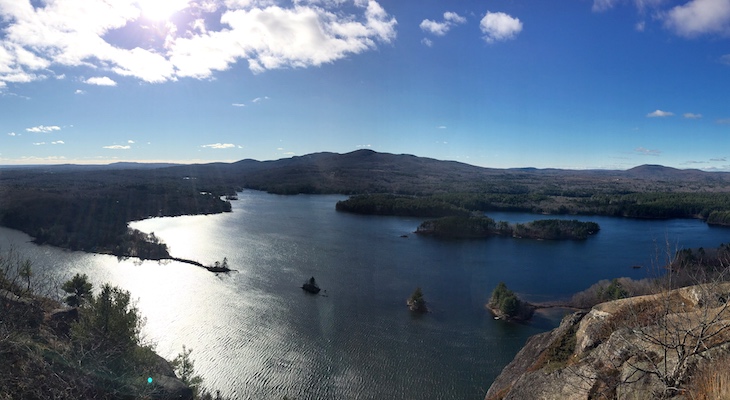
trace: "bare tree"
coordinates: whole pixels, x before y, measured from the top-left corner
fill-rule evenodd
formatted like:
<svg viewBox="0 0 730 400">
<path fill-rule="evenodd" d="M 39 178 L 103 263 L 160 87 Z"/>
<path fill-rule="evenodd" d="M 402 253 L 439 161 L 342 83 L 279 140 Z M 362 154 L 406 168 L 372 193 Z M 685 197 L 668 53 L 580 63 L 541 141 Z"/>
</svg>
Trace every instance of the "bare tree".
<svg viewBox="0 0 730 400">
<path fill-rule="evenodd" d="M 655 279 L 655 294 L 625 299 L 599 305 L 593 309 L 594 318 L 592 322 L 595 327 L 590 340 L 584 340 L 588 333 L 583 332 L 582 345 L 576 346 L 571 365 L 566 368 L 577 380 L 575 386 L 581 388 L 586 398 L 669 398 L 683 391 L 691 380 L 693 372 L 700 366 L 708 366 L 720 354 L 724 354 L 730 341 L 730 282 L 727 283 L 729 260 L 725 247 L 721 247 L 712 257 L 706 252 L 685 251 L 672 253 L 664 275 Z"/>
</svg>

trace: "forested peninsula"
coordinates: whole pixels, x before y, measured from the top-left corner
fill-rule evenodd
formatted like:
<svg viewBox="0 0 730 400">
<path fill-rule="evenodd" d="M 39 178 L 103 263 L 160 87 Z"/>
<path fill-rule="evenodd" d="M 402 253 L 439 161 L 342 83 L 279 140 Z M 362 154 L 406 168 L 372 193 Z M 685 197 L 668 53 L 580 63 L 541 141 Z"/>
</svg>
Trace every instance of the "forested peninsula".
<svg viewBox="0 0 730 400">
<path fill-rule="evenodd" d="M 599 225 L 593 222 L 584 222 L 576 220 L 564 220 L 552 219 L 538 220 L 522 224 L 513 224 L 503 221 L 497 222 L 487 216 L 448 216 L 426 221 L 419 225 L 416 231 L 417 234 L 431 235 L 446 238 L 483 238 L 493 236 L 508 236 L 518 238 L 549 240 L 562 240 L 566 239 L 577 240 L 583 240 L 596 233 L 600 230 Z"/>
<path fill-rule="evenodd" d="M 371 215 L 397 215 L 430 218 L 453 216 L 469 217 L 475 211 L 519 211 L 542 214 L 593 215 L 639 218 L 700 218 L 714 225 L 730 225 L 730 173 L 682 170 L 652 165 L 639 166 L 626 171 L 534 169 L 489 169 L 451 161 L 360 150 L 344 154 L 318 153 L 272 161 L 243 160 L 238 162 L 185 165 L 138 164 L 131 163 L 91 166 L 67 165 L 12 167 L 0 167 L 0 225 L 20 230 L 34 237 L 35 241 L 69 249 L 151 259 L 169 258 L 167 247 L 153 236 L 129 230 L 128 222 L 151 217 L 230 212 L 232 204 L 225 197 L 243 189 L 261 190 L 277 194 L 345 194 L 353 197 L 337 204 L 336 210 Z"/>
</svg>

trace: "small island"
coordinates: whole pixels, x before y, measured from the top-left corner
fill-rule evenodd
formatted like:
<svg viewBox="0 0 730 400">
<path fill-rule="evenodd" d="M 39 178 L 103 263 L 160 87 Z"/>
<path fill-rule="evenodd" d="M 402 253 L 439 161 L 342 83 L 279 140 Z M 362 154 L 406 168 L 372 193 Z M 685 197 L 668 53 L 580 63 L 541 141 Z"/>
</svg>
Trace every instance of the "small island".
<svg viewBox="0 0 730 400">
<path fill-rule="evenodd" d="M 206 269 L 211 272 L 218 273 L 226 273 L 232 271 L 229 267 L 227 257 L 224 257 L 223 261 L 221 262 L 217 261 L 211 266 L 205 266 Z"/>
<path fill-rule="evenodd" d="M 316 282 L 315 278 L 313 277 L 312 277 L 304 283 L 301 288 L 305 291 L 312 294 L 318 294 L 321 290 Z"/>
<path fill-rule="evenodd" d="M 470 216 L 450 216 L 426 221 L 419 225 L 415 233 L 425 235 L 431 235 L 446 238 L 483 238 L 497 235 L 544 240 L 584 240 L 600 230 L 599 224 L 592 222 L 584 222 L 576 220 L 568 220 L 554 219 L 538 220 L 522 224 L 511 224 L 504 221 L 496 222 L 491 218 L 484 216 L 474 215 Z"/>
<path fill-rule="evenodd" d="M 531 318 L 536 307 L 519 299 L 514 292 L 507 288 L 505 282 L 500 282 L 493 291 L 490 299 L 486 306 L 494 315 L 495 319 L 527 321 Z"/>
<path fill-rule="evenodd" d="M 426 302 L 423 295 L 421 288 L 417 287 L 408 299 L 406 303 L 410 311 L 417 313 L 425 313 L 429 311 L 426 305 Z"/>
</svg>

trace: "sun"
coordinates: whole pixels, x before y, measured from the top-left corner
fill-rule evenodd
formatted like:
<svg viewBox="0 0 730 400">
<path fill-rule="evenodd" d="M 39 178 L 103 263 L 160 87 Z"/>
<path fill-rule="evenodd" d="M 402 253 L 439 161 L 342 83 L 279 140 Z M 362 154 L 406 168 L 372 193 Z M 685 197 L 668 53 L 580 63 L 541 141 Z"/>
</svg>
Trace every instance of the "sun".
<svg viewBox="0 0 730 400">
<path fill-rule="evenodd" d="M 188 7 L 189 0 L 137 0 L 137 4 L 141 12 L 142 16 L 150 20 L 161 21 L 169 20 L 172 15 L 179 11 Z"/>
</svg>

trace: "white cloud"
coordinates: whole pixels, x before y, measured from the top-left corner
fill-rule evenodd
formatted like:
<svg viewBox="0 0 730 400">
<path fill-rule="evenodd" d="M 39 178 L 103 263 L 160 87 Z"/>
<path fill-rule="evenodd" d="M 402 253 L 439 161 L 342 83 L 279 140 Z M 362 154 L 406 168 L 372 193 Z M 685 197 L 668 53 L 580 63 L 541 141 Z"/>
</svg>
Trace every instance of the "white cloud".
<svg viewBox="0 0 730 400">
<path fill-rule="evenodd" d="M 62 129 L 58 126 L 48 126 L 41 125 L 33 127 L 24 129 L 28 132 L 41 133 L 47 133 L 60 130 Z"/>
<path fill-rule="evenodd" d="M 657 109 L 658 110 L 653 111 L 645 116 L 651 118 L 660 117 L 669 117 L 674 116 L 674 113 Z"/>
<path fill-rule="evenodd" d="M 194 36 L 189 38 L 178 38 L 171 47 L 170 59 L 178 70 L 177 75 L 181 77 L 208 78 L 216 71 L 225 70 L 239 60 L 246 60 L 251 71 L 258 73 L 271 69 L 317 66 L 344 58 L 352 54 L 358 54 L 376 47 L 376 42 L 390 43 L 395 37 L 396 20 L 388 15 L 376 1 L 363 2 L 359 1 L 355 4 L 364 11 L 364 18 L 330 11 L 324 8 L 301 5 L 291 8 L 272 6 L 265 8 L 237 9 L 224 12 L 221 17 L 221 24 L 228 25 L 227 29 Z"/>
<path fill-rule="evenodd" d="M 16 134 L 15 132 L 10 132 L 6 135 L 11 136 L 20 136 L 20 134 Z"/>
<path fill-rule="evenodd" d="M 702 114 L 688 113 L 684 113 L 683 116 L 684 118 L 689 119 L 700 119 L 702 118 Z"/>
<path fill-rule="evenodd" d="M 117 84 L 115 81 L 108 77 L 104 76 L 102 77 L 93 77 L 88 79 L 84 81 L 84 83 L 92 85 L 105 86 L 116 86 Z"/>
<path fill-rule="evenodd" d="M 128 140 L 127 143 L 129 144 L 133 144 L 136 142 L 133 140 Z"/>
<path fill-rule="evenodd" d="M 614 7 L 617 2 L 617 0 L 594 0 L 592 7 L 593 12 L 600 12 L 605 11 Z"/>
<path fill-rule="evenodd" d="M 33 145 L 38 146 L 44 145 L 47 143 L 45 142 L 34 142 Z"/>
<path fill-rule="evenodd" d="M 127 145 L 111 145 L 107 146 L 103 146 L 104 149 L 121 150 L 127 150 L 131 148 L 131 146 Z"/>
<path fill-rule="evenodd" d="M 516 35 L 522 31 L 523 25 L 520 20 L 502 12 L 487 12 L 480 23 L 480 30 L 485 34 L 484 39 L 486 42 L 491 43 L 498 41 L 506 40 L 514 38 Z"/>
<path fill-rule="evenodd" d="M 420 42 L 426 46 L 431 47 L 433 46 L 433 41 L 427 38 L 423 38 Z"/>
<path fill-rule="evenodd" d="M 665 0 L 594 0 L 592 8 L 594 12 L 604 12 L 622 3 L 630 3 L 634 5 L 642 17 L 641 21 L 634 26 L 637 31 L 645 31 L 646 23 L 643 19 L 648 13 L 655 20 L 661 21 L 667 29 L 680 36 L 688 38 L 711 34 L 730 35 L 730 0 L 684 0 L 678 5 L 673 5 Z"/>
<path fill-rule="evenodd" d="M 269 97 L 267 96 L 263 96 L 265 97 L 258 97 L 253 99 L 252 102 L 254 103 L 258 103 L 264 100 L 269 100 Z"/>
<path fill-rule="evenodd" d="M 452 12 L 445 12 L 444 15 L 444 19 L 449 22 L 455 24 L 462 24 L 466 22 L 466 18 L 463 17 L 456 13 Z"/>
<path fill-rule="evenodd" d="M 61 140 L 57 140 L 59 141 L 54 141 L 50 143 L 54 145 L 65 144 L 65 142 Z"/>
<path fill-rule="evenodd" d="M 83 90 L 78 89 L 73 93 L 79 95 L 85 94 L 87 93 Z"/>
<path fill-rule="evenodd" d="M 200 146 L 204 148 L 219 149 L 224 149 L 237 147 L 233 144 L 227 143 L 216 143 L 214 144 L 209 144 Z"/>
<path fill-rule="evenodd" d="M 438 22 L 426 19 L 421 22 L 419 26 L 422 30 L 437 36 L 442 36 L 446 34 L 450 29 L 450 25 L 446 22 Z"/>
<path fill-rule="evenodd" d="M 655 7 L 660 5 L 666 0 L 625 0 L 627 1 L 619 0 L 594 0 L 592 7 L 592 11 L 597 12 L 603 12 L 615 7 L 618 3 L 625 2 L 633 3 L 637 9 L 643 14 L 647 8 Z"/>
<path fill-rule="evenodd" d="M 54 68 L 86 67 L 106 71 L 152 83 L 174 81 L 182 77 L 211 79 L 216 71 L 226 70 L 238 62 L 246 62 L 254 73 L 277 68 L 302 68 L 321 65 L 377 48 L 377 44 L 389 44 L 395 39 L 397 21 L 374 0 L 343 1 L 339 0 L 204 0 L 198 1 L 176 0 L 174 7 L 159 13 L 139 0 L 76 0 L 60 1 L 0 0 L 0 84 L 3 89 L 10 82 L 21 83 L 62 76 L 53 72 Z M 114 32 L 122 29 L 136 34 L 127 37 L 123 48 L 113 40 Z M 158 18 L 177 10 L 175 21 L 155 21 L 153 30 L 148 26 L 152 17 Z M 86 81 L 91 84 L 112 84 L 112 77 L 101 80 Z"/>
<path fill-rule="evenodd" d="M 237 107 L 244 107 L 247 106 L 243 103 L 232 103 L 232 106 Z"/>
<path fill-rule="evenodd" d="M 705 34 L 711 34 L 715 33 L 726 34 L 730 32 L 730 0 L 691 0 L 684 4 L 676 6 L 667 12 L 665 16 L 665 25 L 679 35 L 687 37 L 693 37 Z"/>
<path fill-rule="evenodd" d="M 652 149 L 648 149 L 643 147 L 639 147 L 635 149 L 635 152 L 641 155 L 654 156 L 658 156 L 661 154 L 661 150 Z"/>
<path fill-rule="evenodd" d="M 443 22 L 439 22 L 427 19 L 422 21 L 419 26 L 422 30 L 428 33 L 438 36 L 444 36 L 453 26 L 465 23 L 466 19 L 456 13 L 452 12 L 446 12 L 443 14 L 444 20 Z"/>
</svg>

